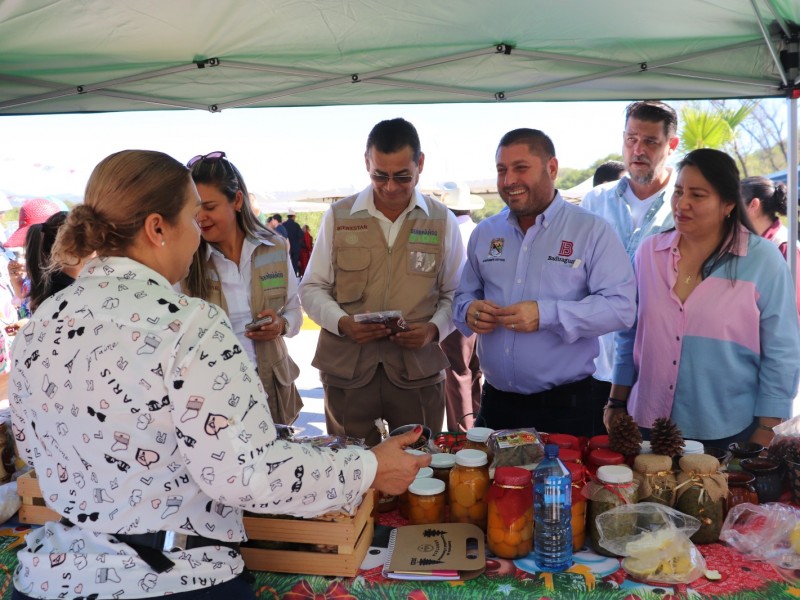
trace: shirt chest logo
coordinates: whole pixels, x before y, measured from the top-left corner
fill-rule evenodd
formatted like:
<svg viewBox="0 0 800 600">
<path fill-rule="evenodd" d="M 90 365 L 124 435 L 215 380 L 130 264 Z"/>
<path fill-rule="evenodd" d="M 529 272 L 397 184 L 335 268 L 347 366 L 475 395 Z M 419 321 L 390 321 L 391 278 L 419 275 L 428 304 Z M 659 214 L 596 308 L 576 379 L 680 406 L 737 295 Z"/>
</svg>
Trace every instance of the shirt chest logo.
<svg viewBox="0 0 800 600">
<path fill-rule="evenodd" d="M 490 241 L 489 256 L 495 258 L 502 256 L 504 245 L 504 238 L 495 238 Z"/>
<path fill-rule="evenodd" d="M 564 257 L 570 257 L 573 252 L 573 242 L 571 241 L 561 240 L 561 246 L 559 252 L 559 256 Z"/>
<path fill-rule="evenodd" d="M 431 244 L 438 245 L 439 243 L 439 234 L 437 230 L 412 228 L 409 237 L 409 243 L 416 243 Z"/>
</svg>

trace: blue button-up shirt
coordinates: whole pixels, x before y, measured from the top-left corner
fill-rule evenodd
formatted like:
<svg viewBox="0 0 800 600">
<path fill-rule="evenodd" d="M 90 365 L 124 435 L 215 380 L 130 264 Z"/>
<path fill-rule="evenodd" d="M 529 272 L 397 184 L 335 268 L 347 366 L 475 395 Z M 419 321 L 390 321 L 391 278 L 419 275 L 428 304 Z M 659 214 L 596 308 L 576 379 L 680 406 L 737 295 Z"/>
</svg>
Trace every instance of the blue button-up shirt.
<svg viewBox="0 0 800 600">
<path fill-rule="evenodd" d="M 579 207 L 569 204 L 557 193 L 555 199 L 524 234 L 514 213 L 504 211 L 479 223 L 468 243 L 468 258 L 455 299 L 454 321 L 458 329 L 467 336 L 472 333 L 464 321 L 470 303 L 477 299 L 489 299 L 502 307 L 524 301 L 538 301 L 540 323 L 538 332 L 514 332 L 498 326 L 492 333 L 478 335 L 478 353 L 482 369 L 490 385 L 503 391 L 530 394 L 586 378 L 594 372 L 593 360 L 598 354 L 598 336 L 632 326 L 635 316 L 635 281 L 630 261 L 616 233 L 605 220 Z"/>
</svg>

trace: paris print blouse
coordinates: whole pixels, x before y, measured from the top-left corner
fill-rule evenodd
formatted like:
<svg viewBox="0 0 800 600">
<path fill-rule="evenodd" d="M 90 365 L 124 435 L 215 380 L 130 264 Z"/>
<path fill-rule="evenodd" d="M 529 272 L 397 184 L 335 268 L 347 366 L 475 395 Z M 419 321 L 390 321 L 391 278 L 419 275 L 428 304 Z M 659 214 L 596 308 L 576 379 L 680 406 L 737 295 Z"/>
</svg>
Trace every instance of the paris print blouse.
<svg viewBox="0 0 800 600">
<path fill-rule="evenodd" d="M 98 258 L 86 265 L 75 283 L 42 304 L 14 341 L 10 394 L 14 433 L 21 456 L 35 467 L 47 505 L 74 524 L 49 523 L 29 534 L 14 577 L 17 589 L 35 598 L 99 597 L 104 598 L 145 598 L 203 588 L 235 577 L 244 569 L 240 555 L 226 546 L 208 546 L 168 554 L 176 566 L 158 575 L 129 547 L 112 536 L 166 530 L 230 541 L 243 540 L 242 510 L 310 517 L 341 507 L 353 513 L 375 476 L 377 462 L 373 453 L 352 447 L 338 452 L 278 440 L 259 378 L 230 328 L 226 314 L 215 305 L 176 293 L 162 275 L 128 258 Z"/>
</svg>

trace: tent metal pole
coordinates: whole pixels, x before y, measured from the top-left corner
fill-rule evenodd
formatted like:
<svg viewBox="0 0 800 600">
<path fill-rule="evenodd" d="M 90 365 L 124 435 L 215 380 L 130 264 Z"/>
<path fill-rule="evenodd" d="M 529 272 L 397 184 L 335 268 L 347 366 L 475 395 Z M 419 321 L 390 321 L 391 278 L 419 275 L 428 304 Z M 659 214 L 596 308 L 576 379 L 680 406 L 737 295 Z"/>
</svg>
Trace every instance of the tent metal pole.
<svg viewBox="0 0 800 600">
<path fill-rule="evenodd" d="M 791 37 L 791 33 L 788 26 L 786 22 L 783 18 L 777 11 L 774 6 L 773 0 L 765 0 L 765 3 L 769 9 L 773 16 L 776 21 L 783 32 L 785 37 L 789 38 Z"/>
<path fill-rule="evenodd" d="M 756 16 L 756 21 L 758 25 L 769 52 L 781 78 L 782 82 L 785 87 L 789 87 L 789 80 L 778 55 L 773 45 L 769 34 L 764 25 L 755 0 L 750 0 L 754 12 Z"/>
<path fill-rule="evenodd" d="M 788 216 L 788 225 L 789 247 L 793 247 L 792 241 L 798 239 L 798 192 L 798 100 L 791 94 L 787 97 L 788 129 L 787 184 L 789 197 Z M 787 258 L 793 280 L 797 282 L 797 252 L 787 251 Z"/>
</svg>

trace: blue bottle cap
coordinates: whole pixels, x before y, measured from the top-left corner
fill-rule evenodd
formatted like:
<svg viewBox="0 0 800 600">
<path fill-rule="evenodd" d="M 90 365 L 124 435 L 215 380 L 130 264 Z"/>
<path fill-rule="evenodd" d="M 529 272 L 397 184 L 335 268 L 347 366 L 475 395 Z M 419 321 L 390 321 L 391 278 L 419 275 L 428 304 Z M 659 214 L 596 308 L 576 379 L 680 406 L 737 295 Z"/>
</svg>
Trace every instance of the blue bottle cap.
<svg viewBox="0 0 800 600">
<path fill-rule="evenodd" d="M 547 444 L 544 449 L 546 458 L 554 458 L 558 457 L 559 451 L 559 446 L 555 444 Z"/>
</svg>

